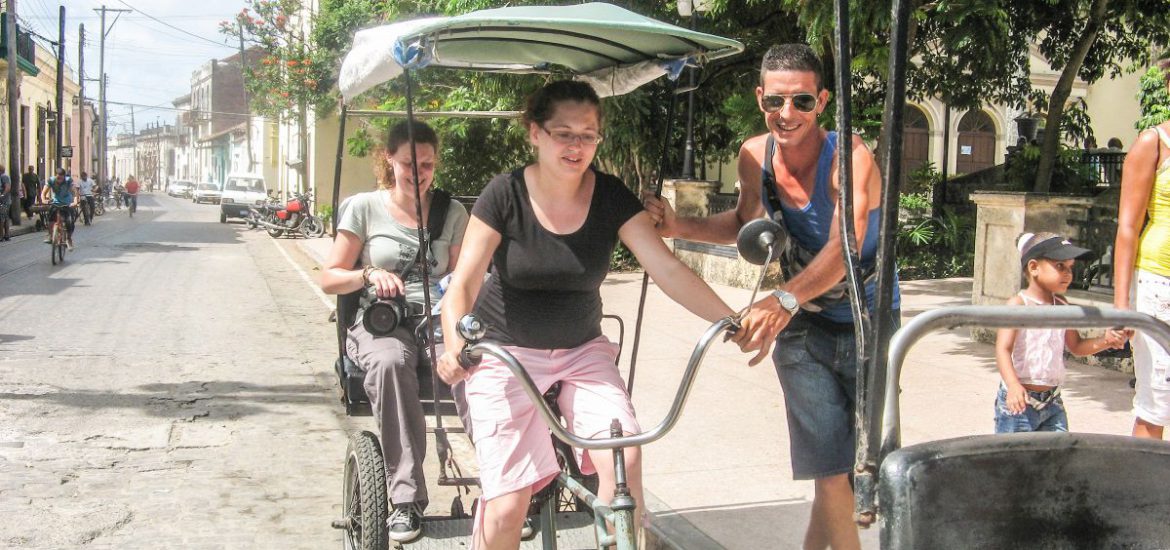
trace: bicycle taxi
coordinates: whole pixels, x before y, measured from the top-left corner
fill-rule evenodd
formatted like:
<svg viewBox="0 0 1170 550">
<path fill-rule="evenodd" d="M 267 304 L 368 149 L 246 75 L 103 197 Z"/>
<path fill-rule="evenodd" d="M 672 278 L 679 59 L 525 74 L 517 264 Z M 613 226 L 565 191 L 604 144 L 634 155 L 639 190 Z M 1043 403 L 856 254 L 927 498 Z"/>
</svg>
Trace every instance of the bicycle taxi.
<svg viewBox="0 0 1170 550">
<path fill-rule="evenodd" d="M 416 113 L 413 108 L 413 72 L 443 68 L 479 71 L 553 74 L 587 80 L 603 96 L 624 94 L 665 74 L 677 82 L 666 118 L 668 126 L 673 120 L 674 97 L 691 90 L 678 88 L 677 79 L 685 65 L 697 66 L 742 52 L 739 42 L 666 24 L 606 3 L 556 7 L 520 7 L 483 10 L 458 16 L 417 19 L 359 31 L 342 66 L 339 84 L 346 102 L 380 84 L 401 76 L 405 80 L 406 113 L 351 111 L 343 103 L 334 186 L 334 212 L 340 213 L 347 205 L 339 203 L 341 164 L 347 117 L 436 116 L 515 117 L 520 113 Z M 563 426 L 551 391 L 542 395 L 524 369 L 504 348 L 482 339 L 485 327 L 469 315 L 460 322 L 460 333 L 469 343 L 464 355 L 469 362 L 486 352 L 506 362 L 549 427 L 563 470 L 554 484 L 533 499 L 540 511 L 536 539 L 522 543 L 524 548 L 637 548 L 633 520 L 636 504 L 627 489 L 622 449 L 647 444 L 663 437 L 677 422 L 704 355 L 717 336 L 735 328 L 734 320 L 724 319 L 711 326 L 698 340 L 667 417 L 652 429 L 638 435 L 588 439 L 570 434 Z M 374 549 L 387 548 L 387 499 L 380 445 L 374 434 L 365 430 L 350 437 L 343 488 L 343 517 L 332 524 L 343 531 L 345 548 Z M 445 428 L 442 417 L 454 410 L 453 398 L 433 373 L 437 320 L 431 317 L 432 285 L 423 269 L 426 309 L 420 332 L 428 341 L 429 359 L 419 372 L 420 386 L 427 389 L 435 425 L 427 428 L 434 436 L 439 465 L 438 485 L 468 488 L 478 481 L 464 475 L 453 455 L 448 433 L 463 433 L 463 428 Z M 345 353 L 345 330 L 357 316 L 358 293 L 338 297 L 337 319 L 338 355 L 335 366 L 348 415 L 369 414 L 369 402 L 362 386 L 363 373 Z M 455 497 L 448 516 L 424 518 L 422 538 L 406 545 L 412 548 L 457 548 L 470 546 L 471 521 L 460 497 Z M 613 451 L 618 490 L 612 502 L 603 502 L 595 496 L 596 480 L 581 476 L 569 447 Z M 419 226 L 421 262 L 426 262 L 427 243 L 433 229 Z M 617 318 L 620 346 L 624 338 L 624 324 Z M 631 360 L 628 385 L 632 386 L 635 362 Z M 636 329 L 634 344 L 635 358 L 638 342 Z M 659 169 L 659 189 L 664 170 Z"/>
</svg>

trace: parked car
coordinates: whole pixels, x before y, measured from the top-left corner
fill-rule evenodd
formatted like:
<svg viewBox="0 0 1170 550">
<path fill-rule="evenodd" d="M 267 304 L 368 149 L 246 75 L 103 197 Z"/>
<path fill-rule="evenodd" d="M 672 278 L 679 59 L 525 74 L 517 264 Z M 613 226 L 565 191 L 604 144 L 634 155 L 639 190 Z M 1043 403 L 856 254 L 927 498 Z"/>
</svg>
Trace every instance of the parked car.
<svg viewBox="0 0 1170 550">
<path fill-rule="evenodd" d="M 221 191 L 219 185 L 215 183 L 206 182 L 198 184 L 193 192 L 192 200 L 196 203 L 209 202 L 207 203 L 216 204 L 220 203 L 221 197 Z"/>
<path fill-rule="evenodd" d="M 190 190 L 194 186 L 192 182 L 181 180 L 177 180 L 171 182 L 167 189 L 167 194 L 176 197 L 186 197 Z"/>
<path fill-rule="evenodd" d="M 254 175 L 239 174 L 227 176 L 221 194 L 221 211 L 220 222 L 225 224 L 228 218 L 247 218 L 250 206 L 260 206 L 267 200 L 267 189 L 263 177 Z"/>
</svg>

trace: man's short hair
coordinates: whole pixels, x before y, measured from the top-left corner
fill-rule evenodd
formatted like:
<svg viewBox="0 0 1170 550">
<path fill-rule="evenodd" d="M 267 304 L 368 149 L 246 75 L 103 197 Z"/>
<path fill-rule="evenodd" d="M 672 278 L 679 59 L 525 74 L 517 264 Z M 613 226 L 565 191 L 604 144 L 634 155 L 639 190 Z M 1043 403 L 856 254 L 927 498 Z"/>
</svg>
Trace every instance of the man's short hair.
<svg viewBox="0 0 1170 550">
<path fill-rule="evenodd" d="M 770 71 L 792 71 L 813 72 L 816 78 L 817 92 L 824 88 L 823 67 L 820 59 L 808 45 L 792 43 L 789 44 L 779 44 L 771 46 L 763 56 L 761 67 L 760 81 L 762 87 L 764 74 Z"/>
</svg>

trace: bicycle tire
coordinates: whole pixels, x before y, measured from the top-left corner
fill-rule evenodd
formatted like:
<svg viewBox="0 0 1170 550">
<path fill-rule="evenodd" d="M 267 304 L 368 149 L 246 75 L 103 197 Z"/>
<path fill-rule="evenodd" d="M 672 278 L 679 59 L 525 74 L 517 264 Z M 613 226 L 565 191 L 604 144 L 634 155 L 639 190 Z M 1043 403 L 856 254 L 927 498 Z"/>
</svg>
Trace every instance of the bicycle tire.
<svg viewBox="0 0 1170 550">
<path fill-rule="evenodd" d="M 370 432 L 364 431 L 351 435 L 345 463 L 343 493 L 343 509 L 346 514 L 347 526 L 343 541 L 345 550 L 382 550 L 389 546 L 387 523 L 389 504 L 386 492 L 384 462 L 377 436 Z"/>
<path fill-rule="evenodd" d="M 58 225 L 55 222 L 50 229 L 50 247 L 51 261 L 54 266 L 58 264 L 57 255 L 57 249 L 56 251 L 59 229 Z"/>
<path fill-rule="evenodd" d="M 65 260 L 65 254 L 67 247 L 65 244 L 60 244 L 56 246 L 58 257 L 58 262 L 63 264 Z"/>
</svg>

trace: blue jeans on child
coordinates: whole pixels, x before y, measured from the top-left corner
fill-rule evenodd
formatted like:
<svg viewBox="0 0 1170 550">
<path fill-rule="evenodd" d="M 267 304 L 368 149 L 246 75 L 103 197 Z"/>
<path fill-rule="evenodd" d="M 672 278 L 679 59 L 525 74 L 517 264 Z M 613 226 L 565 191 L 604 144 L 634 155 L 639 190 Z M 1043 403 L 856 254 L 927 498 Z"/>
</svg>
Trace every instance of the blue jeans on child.
<svg viewBox="0 0 1170 550">
<path fill-rule="evenodd" d="M 1010 433 L 1044 431 L 1068 432 L 1068 420 L 1062 398 L 1059 394 L 1053 395 L 1058 389 L 1042 392 L 1026 391 L 1030 402 L 1021 414 L 1014 415 L 1009 412 L 1006 405 L 1007 389 L 1001 382 L 995 403 L 995 433 Z M 1044 405 L 1040 408 L 1033 404 L 1033 400 Z"/>
</svg>

